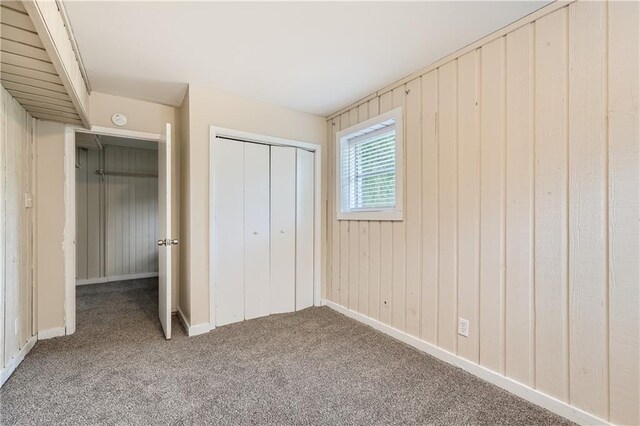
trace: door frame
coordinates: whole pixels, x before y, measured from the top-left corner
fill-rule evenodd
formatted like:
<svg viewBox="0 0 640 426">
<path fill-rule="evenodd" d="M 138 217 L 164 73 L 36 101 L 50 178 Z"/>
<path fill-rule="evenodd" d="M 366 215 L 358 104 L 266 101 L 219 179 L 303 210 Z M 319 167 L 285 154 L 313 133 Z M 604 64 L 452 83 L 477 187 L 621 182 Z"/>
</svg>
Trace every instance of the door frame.
<svg viewBox="0 0 640 426">
<path fill-rule="evenodd" d="M 67 125 L 64 132 L 64 193 L 65 213 L 63 243 L 65 275 L 64 334 L 69 335 L 74 333 L 76 329 L 76 208 L 76 173 L 75 169 L 76 159 L 76 146 L 75 136 L 76 132 L 110 136 L 123 137 L 158 142 L 161 134 L 150 133 L 124 129 L 120 129 L 98 126 L 93 126 L 89 129 L 77 126 Z"/>
<path fill-rule="evenodd" d="M 272 146 L 283 146 L 303 149 L 314 153 L 314 250 L 313 296 L 314 306 L 321 306 L 321 258 L 322 238 L 321 234 L 322 224 L 322 196 L 321 192 L 322 178 L 322 148 L 320 144 L 311 143 L 264 135 L 220 127 L 211 125 L 210 129 L 209 152 L 209 289 L 210 329 L 215 329 L 215 271 L 214 267 L 215 255 L 214 243 L 215 219 L 214 173 L 212 169 L 214 162 L 213 155 L 214 151 L 213 146 L 215 140 L 218 136 L 237 140 L 239 142 L 255 143 Z"/>
</svg>

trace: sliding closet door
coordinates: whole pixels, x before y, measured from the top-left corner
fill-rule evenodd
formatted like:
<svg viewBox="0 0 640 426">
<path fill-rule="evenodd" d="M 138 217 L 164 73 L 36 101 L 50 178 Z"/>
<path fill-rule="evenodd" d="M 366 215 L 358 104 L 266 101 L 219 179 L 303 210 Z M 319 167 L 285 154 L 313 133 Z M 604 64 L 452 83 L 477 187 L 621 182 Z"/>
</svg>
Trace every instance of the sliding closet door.
<svg viewBox="0 0 640 426">
<path fill-rule="evenodd" d="M 295 226 L 296 214 L 296 148 L 272 146 L 271 151 L 271 294 L 270 300 L 271 313 L 291 312 L 295 310 L 295 248 L 296 230 Z"/>
<path fill-rule="evenodd" d="M 215 320 L 217 326 L 223 325 L 244 320 L 244 194 L 244 154 L 244 144 L 222 139 L 216 139 L 213 145 L 213 187 L 215 204 L 214 209 L 214 285 Z"/>
<path fill-rule="evenodd" d="M 313 306 L 313 287 L 314 235 L 314 153 L 297 148 L 297 173 L 296 180 L 297 184 L 296 215 L 296 310 L 302 309 Z"/>
<path fill-rule="evenodd" d="M 236 143 L 244 146 L 244 221 L 245 263 L 244 268 L 245 320 L 270 315 L 270 292 L 269 288 L 270 278 L 270 226 L 269 222 L 270 208 L 270 146 L 250 143 Z"/>
</svg>

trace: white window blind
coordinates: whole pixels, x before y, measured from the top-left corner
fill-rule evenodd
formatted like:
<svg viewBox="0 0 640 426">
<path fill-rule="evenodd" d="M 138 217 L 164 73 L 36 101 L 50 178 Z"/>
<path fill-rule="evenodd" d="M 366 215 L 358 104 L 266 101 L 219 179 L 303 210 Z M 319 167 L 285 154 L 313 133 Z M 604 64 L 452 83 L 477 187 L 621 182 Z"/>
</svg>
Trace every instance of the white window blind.
<svg viewBox="0 0 640 426">
<path fill-rule="evenodd" d="M 339 220 L 403 220 L 402 203 L 402 116 L 400 107 L 393 110 L 339 132 L 336 139 L 338 143 L 337 158 L 338 177 L 336 183 L 338 207 L 337 215 Z"/>
<path fill-rule="evenodd" d="M 350 210 L 372 210 L 394 208 L 396 202 L 395 191 L 396 135 L 395 121 L 382 128 L 347 140 L 347 143 L 343 144 L 342 167 L 343 185 L 343 193 L 349 198 L 345 200 Z"/>
</svg>

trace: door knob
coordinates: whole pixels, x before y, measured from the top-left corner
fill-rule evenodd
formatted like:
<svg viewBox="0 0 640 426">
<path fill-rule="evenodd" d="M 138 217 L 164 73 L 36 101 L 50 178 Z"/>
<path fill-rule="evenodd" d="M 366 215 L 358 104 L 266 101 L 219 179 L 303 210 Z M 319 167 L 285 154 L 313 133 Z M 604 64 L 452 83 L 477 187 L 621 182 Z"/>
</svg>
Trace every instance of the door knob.
<svg viewBox="0 0 640 426">
<path fill-rule="evenodd" d="M 160 239 L 160 240 L 157 241 L 157 245 L 160 246 L 166 245 L 166 244 L 165 240 Z"/>
<path fill-rule="evenodd" d="M 179 241 L 176 239 L 171 239 L 170 241 L 170 245 L 178 245 Z"/>
</svg>

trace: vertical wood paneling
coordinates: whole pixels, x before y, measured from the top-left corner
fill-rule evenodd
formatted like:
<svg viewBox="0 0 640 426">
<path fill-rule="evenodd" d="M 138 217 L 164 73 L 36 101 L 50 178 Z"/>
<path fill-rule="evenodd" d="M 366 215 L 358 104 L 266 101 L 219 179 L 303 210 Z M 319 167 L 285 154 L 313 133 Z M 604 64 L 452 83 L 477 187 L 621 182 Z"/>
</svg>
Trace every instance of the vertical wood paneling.
<svg viewBox="0 0 640 426">
<path fill-rule="evenodd" d="M 116 186 L 113 184 L 108 184 L 115 178 L 111 176 L 103 176 L 106 183 L 106 195 L 105 200 L 106 208 L 106 240 L 105 244 L 107 248 L 107 253 L 105 269 L 107 276 L 116 276 L 115 266 L 116 264 L 116 252 L 115 241 L 117 241 L 116 235 L 115 216 L 115 204 L 106 202 L 109 199 L 115 199 L 115 194 Z M 104 165 L 106 169 L 115 163 L 115 152 L 110 149 L 105 149 L 104 156 Z M 144 258 L 146 252 L 145 245 L 141 253 L 142 258 Z"/>
<path fill-rule="evenodd" d="M 87 179 L 86 183 L 87 197 L 87 239 L 96 243 L 87 245 L 87 274 L 84 278 L 91 278 L 103 276 L 102 264 L 103 262 L 103 245 L 96 242 L 104 241 L 102 231 L 104 218 L 103 187 L 101 183 L 101 177 L 94 172 L 101 168 L 99 151 L 95 150 L 89 150 L 86 164 Z M 134 247 L 133 253 L 137 252 Z"/>
<path fill-rule="evenodd" d="M 359 250 L 359 246 L 360 230 L 359 221 L 348 221 L 349 246 L 348 265 L 349 272 L 348 289 L 348 307 L 354 310 L 358 310 L 359 294 L 359 259 L 360 255 Z M 349 126 L 353 126 L 359 122 L 358 107 L 349 110 Z"/>
<path fill-rule="evenodd" d="M 20 318 L 21 305 L 20 300 L 22 291 L 20 266 L 21 262 L 20 250 L 22 242 L 20 238 L 22 209 L 20 205 L 22 188 L 21 183 L 20 166 L 22 138 L 21 128 L 25 123 L 21 108 L 11 96 L 5 92 L 4 105 L 5 114 L 4 128 L 6 144 L 4 148 L 4 158 L 2 182 L 4 186 L 4 244 L 5 254 L 3 267 L 5 286 L 3 298 L 5 327 L 4 334 L 4 365 L 20 350 L 19 337 L 15 329 L 15 321 Z"/>
<path fill-rule="evenodd" d="M 376 320 L 380 318 L 380 301 L 381 257 L 381 225 L 379 221 L 371 221 L 369 224 L 369 296 L 368 315 Z M 371 119 L 379 114 L 379 98 L 374 98 L 368 102 L 368 112 Z"/>
<path fill-rule="evenodd" d="M 123 258 L 123 263 L 122 267 L 123 271 L 131 271 L 131 265 L 130 244 L 129 244 L 131 233 L 130 212 L 131 208 L 127 209 L 122 209 L 123 240 L 120 248 Z M 124 176 L 122 180 L 123 185 L 122 190 L 122 203 L 130 206 L 132 177 Z M 123 161 L 122 166 L 124 170 L 131 170 L 131 166 L 130 162 L 131 154 L 131 150 L 123 150 Z"/>
<path fill-rule="evenodd" d="M 369 221 L 351 222 L 359 227 L 358 232 L 359 237 L 358 242 L 359 259 L 358 262 L 359 266 L 358 275 L 359 282 L 358 287 L 358 311 L 368 316 L 369 310 L 369 250 L 370 245 L 369 240 Z M 369 117 L 368 107 L 368 103 L 362 103 L 358 109 L 358 122 L 366 121 Z"/>
<path fill-rule="evenodd" d="M 339 222 L 339 234 L 340 242 L 339 253 L 340 257 L 339 278 L 339 300 L 341 305 L 348 307 L 349 305 L 349 278 L 350 269 L 349 256 L 350 254 L 349 249 L 350 245 L 349 236 L 349 222 L 343 220 Z M 347 129 L 350 125 L 350 117 L 348 111 L 340 116 L 340 130 Z"/>
<path fill-rule="evenodd" d="M 128 213 L 129 233 L 131 236 L 128 240 L 128 252 L 130 253 L 129 262 L 129 270 L 136 274 L 136 261 L 135 257 L 136 249 L 136 242 L 134 237 L 136 232 L 136 218 L 135 214 L 136 196 L 141 194 L 136 194 L 136 182 L 139 178 L 130 177 L 129 180 L 128 190 L 129 196 L 128 203 L 130 207 Z M 127 161 L 129 170 L 133 172 L 137 172 L 136 153 L 134 149 L 129 154 Z"/>
<path fill-rule="evenodd" d="M 33 127 L 33 118 L 25 111 L 21 111 L 21 115 L 24 119 L 24 123 L 21 127 L 22 139 L 21 169 L 22 179 L 21 206 L 23 211 L 20 235 L 21 241 L 21 274 L 22 278 L 21 285 L 21 314 L 19 320 L 20 347 L 22 348 L 33 334 L 33 320 L 32 309 L 34 301 L 33 294 L 33 263 L 34 249 L 33 236 L 34 220 L 32 207 L 27 208 L 25 204 L 27 193 L 33 199 L 33 150 L 34 146 Z"/>
<path fill-rule="evenodd" d="M 480 212 L 481 217 L 480 262 L 480 362 L 483 366 L 504 374 L 504 270 L 505 266 L 504 249 L 505 179 L 505 53 L 504 38 L 500 38 L 482 47 L 482 65 L 481 144 L 480 159 L 481 163 Z"/>
<path fill-rule="evenodd" d="M 26 208 L 25 199 L 27 194 L 33 194 L 33 181 L 32 177 L 33 165 L 33 119 L 4 88 L 0 88 L 0 318 L 0 369 L 15 356 L 33 334 L 32 320 L 33 314 L 33 296 L 32 289 L 33 275 L 32 262 L 34 250 L 32 234 L 33 226 L 33 214 L 31 208 Z"/>
<path fill-rule="evenodd" d="M 406 146 L 405 156 L 406 160 L 406 179 L 405 190 L 406 208 L 405 212 L 406 230 L 406 332 L 416 337 L 420 337 L 421 279 L 422 239 L 422 230 L 421 226 L 422 216 L 422 185 L 421 164 L 422 160 L 421 145 L 421 79 L 417 78 L 406 84 L 405 121 L 406 130 L 405 134 Z"/>
<path fill-rule="evenodd" d="M 136 204 L 136 228 L 137 250 L 141 255 L 136 258 L 136 273 L 141 273 L 144 269 L 144 260 L 142 254 L 145 251 L 146 243 L 143 238 L 145 232 L 145 228 L 143 225 L 147 218 L 144 216 L 145 206 L 140 203 Z M 142 151 L 136 151 L 136 170 L 141 173 L 144 172 L 144 159 Z M 140 179 L 136 181 L 137 193 L 139 193 L 141 197 L 146 193 L 145 189 L 146 183 L 144 180 Z"/>
<path fill-rule="evenodd" d="M 332 120 L 329 128 L 331 137 L 330 149 L 331 155 L 329 161 L 332 179 L 328 185 L 329 189 L 328 195 L 330 210 L 331 237 L 328 245 L 331 249 L 330 261 L 331 261 L 331 300 L 340 304 L 340 224 L 337 219 L 336 191 L 335 187 L 337 174 L 336 167 L 336 132 L 341 129 L 341 117 L 339 116 Z"/>
<path fill-rule="evenodd" d="M 88 219 L 88 190 L 87 186 L 88 180 L 88 149 L 76 148 L 76 164 L 81 166 L 76 168 L 76 249 L 76 278 L 84 278 L 88 277 L 88 227 L 87 223 Z"/>
<path fill-rule="evenodd" d="M 0 369 L 4 368 L 5 362 L 5 318 L 7 311 L 5 274 L 6 266 L 6 245 L 5 234 L 7 213 L 6 206 L 6 190 L 5 165 L 7 161 L 6 153 L 6 149 L 8 142 L 6 131 L 7 114 L 6 112 L 7 108 L 6 104 L 8 96 L 4 88 L 0 88 L 0 295 L 3 297 L 0 300 Z"/>
<path fill-rule="evenodd" d="M 440 235 L 438 253 L 439 266 L 438 291 L 439 316 L 438 323 L 438 345 L 456 354 L 457 301 L 457 60 L 445 64 L 439 71 L 439 95 L 438 118 L 439 137 L 438 141 L 439 151 L 439 195 L 438 208 Z"/>
<path fill-rule="evenodd" d="M 88 214 L 99 222 L 100 211 L 104 211 L 107 231 L 104 243 L 96 242 L 106 248 L 107 252 L 104 276 L 108 278 L 158 272 L 156 236 L 157 230 L 157 177 L 135 177 L 106 175 L 104 179 L 104 190 L 106 194 L 104 210 L 99 206 L 100 202 L 97 189 L 94 191 L 92 203 L 88 205 Z M 104 150 L 104 167 L 106 171 L 136 172 L 148 174 L 157 174 L 157 151 L 124 148 L 115 146 L 107 146 Z M 99 236 L 101 231 L 93 229 L 90 235 Z M 95 169 L 90 169 L 89 175 L 94 174 Z M 95 278 L 89 275 L 85 278 Z"/>
<path fill-rule="evenodd" d="M 392 291 L 393 275 L 393 263 L 394 258 L 393 247 L 393 226 L 391 222 L 386 221 L 381 223 L 380 241 L 380 320 L 384 323 L 392 325 L 392 302 L 393 295 Z M 392 92 L 388 92 L 380 96 L 379 110 L 380 114 L 389 111 L 393 108 Z"/>
<path fill-rule="evenodd" d="M 568 343 L 568 271 L 567 250 L 568 208 L 567 204 L 568 192 L 567 97 L 568 93 L 567 18 L 567 9 L 563 8 L 535 22 L 535 230 L 534 274 L 535 278 L 535 385 L 542 391 L 564 401 L 568 401 Z"/>
<path fill-rule="evenodd" d="M 640 19 L 640 2 L 610 2 L 608 13 L 608 49 L 609 131 L 608 138 L 609 160 L 609 263 L 609 303 L 610 392 L 610 421 L 615 424 L 640 424 L 640 380 L 638 374 L 640 367 L 640 333 L 637 328 L 640 323 L 640 270 L 638 266 L 640 237 L 638 215 L 640 208 L 639 192 L 638 188 L 640 179 L 638 163 L 640 138 L 640 122 L 638 98 L 633 96 L 640 94 L 640 33 L 638 23 Z"/>
<path fill-rule="evenodd" d="M 406 305 L 405 301 L 406 279 L 406 221 L 397 221 L 392 223 L 393 253 L 392 276 L 392 325 L 399 330 L 405 330 L 406 323 L 405 318 L 405 309 Z M 392 108 L 403 107 L 403 113 L 406 117 L 406 109 L 405 102 L 406 98 L 405 87 L 399 87 L 392 91 Z M 406 152 L 406 147 L 407 141 L 405 137 L 404 144 L 404 152 Z M 405 209 L 406 212 L 406 197 L 404 197 Z M 406 169 L 406 155 L 404 161 Z M 403 121 L 406 129 L 406 121 Z"/>
<path fill-rule="evenodd" d="M 421 338 L 431 343 L 437 344 L 438 313 L 438 235 L 439 231 L 438 220 L 438 176 L 439 172 L 438 159 L 437 119 L 438 103 L 438 70 L 434 70 L 421 78 L 422 100 L 422 200 L 423 204 L 422 211 L 423 215 L 422 247 L 423 253 L 422 262 L 421 329 Z"/>
<path fill-rule="evenodd" d="M 480 110 L 479 61 L 479 51 L 473 51 L 459 58 L 458 63 L 458 222 L 458 263 L 457 267 L 458 279 L 458 317 L 469 320 L 469 337 L 457 335 L 458 355 L 478 363 L 479 346 L 478 313 L 479 267 L 480 176 L 479 160 L 480 146 L 479 134 L 480 130 L 479 114 Z"/>
<path fill-rule="evenodd" d="M 608 264 L 607 259 L 607 170 L 606 95 L 606 2 L 578 2 L 569 6 L 569 219 L 569 248 L 570 336 L 570 403 L 604 419 L 608 416 L 607 287 Z"/>
<path fill-rule="evenodd" d="M 506 144 L 506 301 L 505 359 L 507 376 L 531 386 L 534 377 L 533 322 L 533 207 L 533 159 L 534 142 L 533 125 L 534 77 L 533 23 L 506 35 L 506 56 L 507 60 L 506 85 L 507 138 Z"/>
<path fill-rule="evenodd" d="M 360 258 L 359 247 L 360 229 L 359 221 L 348 221 L 349 246 L 348 265 L 349 272 L 348 289 L 348 307 L 354 310 L 358 310 L 359 296 L 359 256 Z M 349 126 L 353 126 L 359 122 L 359 110 L 357 107 L 349 110 Z"/>
<path fill-rule="evenodd" d="M 418 253 L 419 291 L 419 337 L 458 355 L 613 423 L 636 424 L 639 420 L 640 382 L 639 323 L 638 212 L 640 208 L 638 146 L 639 39 L 637 2 L 588 2 L 579 0 L 491 41 L 425 74 L 366 102 L 369 117 L 403 104 L 405 123 L 405 222 L 360 222 L 359 229 L 368 228 L 368 238 L 358 237 L 358 295 L 362 289 L 364 275 L 368 274 L 368 305 L 358 304 L 357 310 L 395 328 L 415 335 L 415 257 Z M 349 272 L 351 248 L 347 229 L 340 231 L 332 246 L 342 246 L 341 267 Z M 456 335 L 457 316 L 470 320 L 469 338 Z M 412 98 L 415 84 L 420 89 L 420 102 Z M 411 154 L 416 130 L 421 142 Z M 361 261 L 365 252 L 369 255 L 368 270 Z M 419 250 L 413 237 L 420 235 Z M 352 285 L 348 276 L 342 286 Z"/>
</svg>

